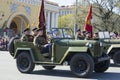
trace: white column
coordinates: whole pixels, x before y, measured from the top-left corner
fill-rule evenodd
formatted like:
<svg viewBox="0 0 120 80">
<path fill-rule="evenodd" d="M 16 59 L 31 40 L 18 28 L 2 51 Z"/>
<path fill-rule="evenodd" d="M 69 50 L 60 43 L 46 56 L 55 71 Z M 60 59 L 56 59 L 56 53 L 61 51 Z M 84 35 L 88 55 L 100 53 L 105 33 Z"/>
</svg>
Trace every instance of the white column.
<svg viewBox="0 0 120 80">
<path fill-rule="evenodd" d="M 55 27 L 54 22 L 55 24 L 55 14 L 56 13 L 52 12 L 52 25 L 51 26 L 52 28 Z"/>
<path fill-rule="evenodd" d="M 50 11 L 48 11 L 48 15 L 47 22 L 47 30 L 50 31 Z"/>
<path fill-rule="evenodd" d="M 69 14 L 71 14 L 71 11 L 69 11 Z"/>
<path fill-rule="evenodd" d="M 56 13 L 56 26 L 54 27 L 58 28 L 58 21 L 59 13 Z"/>
<path fill-rule="evenodd" d="M 64 13 L 62 10 L 62 15 L 63 17 Z"/>
<path fill-rule="evenodd" d="M 66 15 L 66 9 L 64 12 L 64 15 Z"/>
<path fill-rule="evenodd" d="M 63 10 L 63 12 L 63 17 L 65 14 Z"/>
<path fill-rule="evenodd" d="M 60 15 L 62 15 L 62 11 L 60 11 Z"/>
</svg>

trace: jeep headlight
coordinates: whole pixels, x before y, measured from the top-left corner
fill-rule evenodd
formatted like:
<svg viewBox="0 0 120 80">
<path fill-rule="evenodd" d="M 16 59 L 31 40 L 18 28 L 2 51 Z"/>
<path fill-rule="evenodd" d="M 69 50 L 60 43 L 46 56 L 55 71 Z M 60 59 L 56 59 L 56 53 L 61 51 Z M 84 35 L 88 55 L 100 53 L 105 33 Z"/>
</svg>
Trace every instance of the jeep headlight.
<svg viewBox="0 0 120 80">
<path fill-rule="evenodd" d="M 86 46 L 90 48 L 92 47 L 92 44 L 88 42 L 87 44 L 86 42 Z"/>
</svg>

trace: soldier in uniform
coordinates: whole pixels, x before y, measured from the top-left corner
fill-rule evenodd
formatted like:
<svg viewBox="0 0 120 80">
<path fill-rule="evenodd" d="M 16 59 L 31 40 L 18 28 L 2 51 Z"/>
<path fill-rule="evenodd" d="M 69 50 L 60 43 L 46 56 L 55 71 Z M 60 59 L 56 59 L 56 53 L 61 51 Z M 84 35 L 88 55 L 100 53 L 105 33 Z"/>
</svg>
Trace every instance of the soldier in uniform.
<svg viewBox="0 0 120 80">
<path fill-rule="evenodd" d="M 87 30 L 85 40 L 91 40 L 92 38 L 91 37 L 91 33 L 88 31 Z"/>
<path fill-rule="evenodd" d="M 37 28 L 33 28 L 35 29 L 32 29 L 32 35 L 33 37 L 37 36 L 38 33 Z"/>
<path fill-rule="evenodd" d="M 94 33 L 93 38 L 95 40 L 99 40 L 99 36 L 98 33 Z"/>
<path fill-rule="evenodd" d="M 48 42 L 43 35 L 43 29 L 41 28 L 36 31 L 38 31 L 38 35 L 34 38 L 34 45 L 35 45 L 40 48 L 42 54 L 49 54 L 49 49 L 51 45 L 52 44 L 48 44 Z"/>
<path fill-rule="evenodd" d="M 33 41 L 33 37 L 34 36 L 30 35 L 30 30 L 31 29 L 27 28 L 22 32 L 24 33 L 21 38 L 21 42 L 22 41 L 32 42 Z"/>
<path fill-rule="evenodd" d="M 82 40 L 84 40 L 84 36 L 82 34 L 80 29 L 78 29 L 75 36 L 75 39 Z"/>
</svg>

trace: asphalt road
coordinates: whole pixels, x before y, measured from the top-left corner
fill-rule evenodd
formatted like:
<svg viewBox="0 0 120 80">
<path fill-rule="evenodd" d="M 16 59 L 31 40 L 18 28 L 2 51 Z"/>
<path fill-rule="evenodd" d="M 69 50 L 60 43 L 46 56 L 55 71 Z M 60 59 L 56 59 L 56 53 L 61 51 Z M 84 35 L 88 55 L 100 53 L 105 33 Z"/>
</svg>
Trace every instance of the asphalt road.
<svg viewBox="0 0 120 80">
<path fill-rule="evenodd" d="M 63 66 L 57 66 L 54 70 L 50 71 L 48 71 L 44 70 L 41 66 L 36 66 L 34 72 L 31 74 L 23 74 L 18 71 L 16 66 L 16 62 L 15 59 L 12 58 L 8 52 L 6 52 L 0 51 L 0 80 L 120 80 L 120 67 L 114 66 L 112 63 L 109 69 L 104 73 L 93 73 L 92 77 L 91 75 L 90 78 L 78 78 L 71 73 L 69 67 Z"/>
</svg>

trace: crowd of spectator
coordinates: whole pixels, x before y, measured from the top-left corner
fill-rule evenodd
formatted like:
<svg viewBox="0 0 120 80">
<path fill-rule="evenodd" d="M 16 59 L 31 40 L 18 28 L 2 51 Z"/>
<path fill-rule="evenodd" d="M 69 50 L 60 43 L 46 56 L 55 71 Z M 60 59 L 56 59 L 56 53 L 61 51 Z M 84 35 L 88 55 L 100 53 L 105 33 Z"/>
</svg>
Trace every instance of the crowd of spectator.
<svg viewBox="0 0 120 80">
<path fill-rule="evenodd" d="M 8 28 L 4 28 L 6 29 L 0 29 L 0 51 L 7 51 L 8 49 L 8 44 L 11 38 L 15 36 L 15 34 L 13 30 Z"/>
<path fill-rule="evenodd" d="M 80 29 L 78 29 L 75 36 L 76 39 L 84 40 L 85 39 L 89 40 L 94 39 L 99 39 L 99 33 L 98 35 L 99 32 L 94 33 L 90 34 L 92 33 L 88 31 L 89 32 L 84 31 L 81 31 Z M 119 33 L 115 31 L 116 32 L 103 31 L 99 31 L 102 32 L 108 32 L 109 38 L 112 39 L 120 39 L 120 34 Z"/>
<path fill-rule="evenodd" d="M 9 37 L 1 37 L 0 35 L 0 50 L 3 51 L 7 51 L 8 50 L 7 46 L 8 48 L 8 43 L 10 39 Z"/>
<path fill-rule="evenodd" d="M 120 34 L 117 32 L 110 32 L 110 37 L 113 39 L 120 39 Z"/>
</svg>

